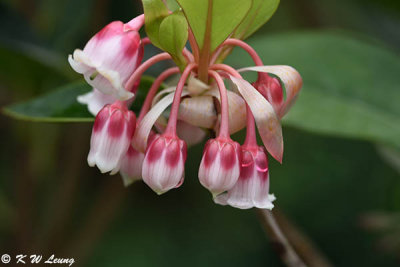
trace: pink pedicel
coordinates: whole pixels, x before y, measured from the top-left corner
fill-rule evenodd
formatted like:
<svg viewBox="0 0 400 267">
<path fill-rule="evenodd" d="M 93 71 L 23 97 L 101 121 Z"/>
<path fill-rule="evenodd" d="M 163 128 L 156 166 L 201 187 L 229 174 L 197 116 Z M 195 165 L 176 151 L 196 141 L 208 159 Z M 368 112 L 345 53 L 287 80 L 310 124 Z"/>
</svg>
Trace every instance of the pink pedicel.
<svg viewBox="0 0 400 267">
<path fill-rule="evenodd" d="M 251 147 L 244 145 L 241 150 L 242 159 L 239 178 L 235 185 L 228 191 L 215 197 L 214 200 L 217 204 L 225 205 L 229 205 L 236 208 L 245 209 L 253 208 L 254 207 L 264 209 L 271 209 L 275 206 L 271 202 L 275 200 L 274 196 L 269 194 L 269 175 L 267 155 L 265 149 L 262 147 Z"/>
<path fill-rule="evenodd" d="M 164 135 L 156 135 L 152 140 L 146 151 L 142 169 L 142 177 L 144 182 L 154 191 L 158 194 L 162 194 L 174 188 L 178 187 L 182 184 L 184 177 L 184 166 L 186 159 L 187 148 L 186 143 L 175 136 L 172 137 Z"/>
<path fill-rule="evenodd" d="M 94 88 L 104 94 L 111 95 L 115 98 L 121 100 L 126 100 L 134 96 L 132 92 L 126 91 L 125 84 L 129 78 L 139 65 L 143 57 L 143 48 L 138 30 L 141 21 L 139 19 L 133 24 L 137 27 L 128 26 L 120 21 L 116 21 L 112 22 L 105 27 L 93 37 L 89 41 L 83 50 L 76 49 L 73 54 L 69 56 L 69 61 L 73 69 L 77 72 L 83 74 L 86 81 Z M 96 101 L 96 98 L 92 98 L 91 101 Z"/>
<path fill-rule="evenodd" d="M 240 145 L 230 139 L 222 138 L 216 138 L 208 141 L 205 146 L 198 174 L 199 176 L 200 183 L 209 190 L 215 196 L 232 188 L 238 179 L 240 172 Z"/>
<path fill-rule="evenodd" d="M 283 89 L 278 79 L 276 78 L 271 77 L 266 73 L 260 73 L 259 72 L 257 81 L 253 83 L 253 86 L 270 102 L 278 116 L 281 117 L 282 109 L 284 102 Z"/>
<path fill-rule="evenodd" d="M 107 105 L 100 111 L 96 117 L 92 132 L 90 150 L 88 157 L 88 165 L 94 167 L 96 164 L 102 173 L 111 171 L 113 175 L 119 170 L 122 157 L 127 153 L 129 147 L 135 130 L 136 118 L 135 114 L 126 107 L 125 103 L 117 101 L 113 104 Z"/>
</svg>

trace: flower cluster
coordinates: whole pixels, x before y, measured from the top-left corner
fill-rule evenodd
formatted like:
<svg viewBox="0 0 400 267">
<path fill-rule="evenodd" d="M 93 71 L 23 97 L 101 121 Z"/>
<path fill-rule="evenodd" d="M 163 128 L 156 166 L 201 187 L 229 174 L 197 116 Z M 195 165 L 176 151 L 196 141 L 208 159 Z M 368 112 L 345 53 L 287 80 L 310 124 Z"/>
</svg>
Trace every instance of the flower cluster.
<svg viewBox="0 0 400 267">
<path fill-rule="evenodd" d="M 148 92 L 137 119 L 135 114 L 129 108 L 135 97 L 142 74 L 151 66 L 160 61 L 173 59 L 170 54 L 164 52 L 156 55 L 142 63 L 144 47 L 152 42 L 147 37 L 141 39 L 138 32 L 144 23 L 144 14 L 125 24 L 119 21 L 112 22 L 90 39 L 82 51 L 78 49 L 68 58 L 72 68 L 83 75 L 85 79 L 93 88 L 92 92 L 78 97 L 79 102 L 87 105 L 90 112 L 96 116 L 92 132 L 88 162 L 91 167 L 97 165 L 101 172 L 121 173 L 125 186 L 141 178 L 157 195 L 178 187 L 183 183 L 185 162 L 187 157 L 187 146 L 199 143 L 212 133 L 215 137 L 206 142 L 198 174 L 200 183 L 211 192 L 215 203 L 245 209 L 253 207 L 272 209 L 275 197 L 269 193 L 269 173 L 267 153 L 282 163 L 283 149 L 282 131 L 280 121 L 294 103 L 302 85 L 302 80 L 298 72 L 290 66 L 264 66 L 255 50 L 241 40 L 228 38 L 211 54 L 207 65 L 201 64 L 198 48 L 192 38 L 191 51 L 185 48 L 182 52 L 185 62 L 184 66 L 168 68 L 156 78 Z M 215 60 L 224 49 L 235 46 L 242 47 L 253 59 L 256 66 L 237 70 Z M 231 134 L 246 127 L 246 138 L 243 146 L 231 139 Z M 258 73 L 257 81 L 250 83 L 243 79 L 240 72 L 253 71 Z M 174 75 L 181 75 L 176 85 L 159 90 L 165 80 Z M 264 146 L 257 145 L 256 132 L 257 128 Z M 225 79 L 230 81 L 230 88 L 226 88 Z"/>
</svg>

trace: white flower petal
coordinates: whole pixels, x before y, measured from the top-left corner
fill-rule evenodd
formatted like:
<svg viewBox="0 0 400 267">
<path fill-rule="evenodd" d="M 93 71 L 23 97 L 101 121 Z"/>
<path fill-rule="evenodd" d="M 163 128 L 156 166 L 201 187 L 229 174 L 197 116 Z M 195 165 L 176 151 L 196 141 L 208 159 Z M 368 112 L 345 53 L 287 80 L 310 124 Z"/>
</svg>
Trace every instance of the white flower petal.
<svg viewBox="0 0 400 267">
<path fill-rule="evenodd" d="M 99 111 L 107 104 L 109 104 L 114 103 L 117 99 L 112 95 L 103 94 L 103 93 L 98 90 L 94 88 L 91 92 L 81 95 L 77 97 L 77 101 L 82 104 L 87 104 L 89 112 L 95 116 L 96 116 Z"/>
<path fill-rule="evenodd" d="M 274 158 L 280 162 L 282 162 L 283 152 L 283 142 L 282 131 L 280 123 L 278 118 L 271 104 L 248 82 L 242 79 L 231 76 L 231 80 L 237 87 L 237 88 L 249 106 L 254 116 L 257 126 L 259 132 L 265 147 L 268 151 Z"/>
<path fill-rule="evenodd" d="M 94 69 L 86 64 L 82 62 L 77 61 L 71 56 L 73 55 L 69 55 L 68 57 L 68 61 L 73 69 L 77 72 L 81 74 L 83 74 L 90 71 L 94 71 Z M 75 52 L 74 53 L 75 55 Z"/>
</svg>

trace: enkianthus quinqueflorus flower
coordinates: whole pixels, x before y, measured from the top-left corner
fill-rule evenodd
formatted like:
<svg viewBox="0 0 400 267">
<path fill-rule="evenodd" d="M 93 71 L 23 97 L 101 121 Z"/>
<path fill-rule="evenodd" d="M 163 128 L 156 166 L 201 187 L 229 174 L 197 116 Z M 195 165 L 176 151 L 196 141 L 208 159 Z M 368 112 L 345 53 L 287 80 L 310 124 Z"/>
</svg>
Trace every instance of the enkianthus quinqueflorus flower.
<svg viewBox="0 0 400 267">
<path fill-rule="evenodd" d="M 188 14 L 167 11 L 158 19 L 163 22 L 158 25 L 152 12 L 148 13 L 148 37 L 141 39 L 138 32 L 144 21 L 144 15 L 139 16 L 128 23 L 112 22 L 90 40 L 83 51 L 77 49 L 69 59 L 72 67 L 81 74 L 94 89 L 91 93 L 79 97 L 79 102 L 87 104 L 90 112 L 97 115 L 94 125 L 88 161 L 90 166 L 97 165 L 102 172 L 121 173 L 125 186 L 141 179 L 157 194 L 162 194 L 181 185 L 185 175 L 184 171 L 188 145 L 195 145 L 210 135 L 210 139 L 206 142 L 198 173 L 200 183 L 211 192 L 215 203 L 245 209 L 254 207 L 272 210 L 274 196 L 269 194 L 270 179 L 267 154 L 281 163 L 283 158 L 283 139 L 280 121 L 294 103 L 302 86 L 302 79 L 298 72 L 290 66 L 265 66 L 255 50 L 242 40 L 229 38 L 215 47 L 211 47 L 212 35 L 202 33 L 201 37 L 206 36 L 201 44 L 196 43 L 198 31 L 193 31 L 189 22 L 184 34 L 171 39 L 160 30 L 162 26 L 167 30 L 182 24 Z M 129 110 L 142 75 L 150 67 L 163 60 L 173 60 L 177 66 L 168 68 L 155 78 L 147 93 L 136 122 L 134 113 Z M 233 45 L 242 48 L 250 55 L 256 66 L 237 69 L 222 63 Z M 143 47 L 151 43 L 166 51 L 152 57 L 141 63 Z M 246 140 L 242 146 L 231 138 L 231 134 L 239 131 L 246 127 Z M 247 71 L 257 71 L 258 77 L 257 81 L 247 82 L 240 74 Z M 173 83 L 159 91 L 165 80 L 174 75 L 180 75 L 178 82 Z M 263 148 L 257 144 L 256 130 L 262 140 Z M 191 50 L 184 48 L 188 40 Z M 206 27 L 205 31 L 212 31 L 212 27 Z M 144 9 L 150 9 L 153 5 L 148 5 Z"/>
<path fill-rule="evenodd" d="M 271 209 L 275 206 L 272 203 L 275 199 L 274 195 L 269 194 L 269 173 L 267 155 L 263 147 L 254 147 L 242 146 L 241 151 L 242 159 L 240 171 L 240 176 L 235 186 L 223 194 L 218 195 L 214 200 L 217 203 L 223 205 L 229 205 L 236 208 L 245 209 L 255 207 L 263 209 Z"/>
<path fill-rule="evenodd" d="M 219 135 L 216 139 L 212 139 L 208 141 L 205 147 L 202 160 L 200 164 L 199 173 L 199 177 L 201 184 L 209 190 L 215 196 L 223 192 L 232 188 L 238 180 L 240 171 L 240 145 L 229 138 L 229 125 L 227 92 L 222 79 L 215 71 L 210 71 L 211 76 L 216 80 L 221 96 L 221 121 Z"/>
<path fill-rule="evenodd" d="M 240 145 L 230 139 L 225 140 L 221 138 L 216 138 L 208 141 L 205 147 L 201 163 L 199 169 L 199 178 L 202 185 L 212 192 L 213 195 L 217 195 L 232 188 L 238 180 L 240 171 Z"/>
<path fill-rule="evenodd" d="M 90 151 L 88 157 L 88 162 L 90 166 L 97 166 L 103 173 L 111 171 L 113 174 L 119 171 L 121 158 L 127 153 L 133 134 L 135 130 L 136 118 L 135 114 L 126 107 L 125 103 L 118 101 L 115 104 L 107 105 L 97 114 L 92 131 L 90 146 Z"/>
<path fill-rule="evenodd" d="M 147 149 L 143 163 L 142 172 L 143 181 L 153 189 L 156 193 L 161 194 L 173 188 L 179 187 L 183 183 L 184 175 L 184 166 L 186 159 L 187 148 L 186 143 L 175 136 L 171 137 L 166 135 L 162 135 L 154 138 L 153 140 Z"/>
<path fill-rule="evenodd" d="M 133 93 L 129 91 L 132 88 L 125 88 L 125 84 L 127 80 L 140 63 L 143 56 L 143 50 L 140 37 L 138 31 L 141 27 L 144 21 L 144 17 L 140 16 L 125 24 L 120 21 L 114 21 L 109 24 L 89 40 L 83 50 L 76 49 L 73 54 L 68 59 L 70 64 L 75 71 L 82 74 L 87 82 L 94 88 L 104 94 L 110 95 L 116 99 L 122 100 L 126 100 L 132 97 Z M 96 103 L 90 104 L 92 102 L 101 101 L 103 98 L 95 92 L 85 98 L 81 98 L 81 102 L 88 103 L 92 113 L 97 110 Z"/>
</svg>

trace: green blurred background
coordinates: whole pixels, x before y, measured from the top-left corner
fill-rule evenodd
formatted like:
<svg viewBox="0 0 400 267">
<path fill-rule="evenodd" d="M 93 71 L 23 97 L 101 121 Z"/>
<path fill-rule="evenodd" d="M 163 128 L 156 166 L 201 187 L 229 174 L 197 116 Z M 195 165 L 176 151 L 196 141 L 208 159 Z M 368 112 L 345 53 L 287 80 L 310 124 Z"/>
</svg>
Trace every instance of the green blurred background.
<svg viewBox="0 0 400 267">
<path fill-rule="evenodd" d="M 277 197 L 276 203 L 279 210 L 296 229 L 311 240 L 315 247 L 335 266 L 400 266 L 400 155 L 399 150 L 400 104 L 399 91 L 400 1 L 346 0 L 283 0 L 275 15 L 250 41 L 268 64 L 292 64 L 300 71 L 305 81 L 298 103 L 284 123 L 285 156 L 283 166 L 270 159 L 271 190 Z M 242 210 L 214 205 L 209 193 L 197 181 L 197 169 L 200 162 L 203 143 L 189 149 L 185 182 L 181 188 L 158 197 L 141 181 L 125 189 L 119 176 L 102 175 L 97 169 L 88 167 L 86 161 L 89 146 L 91 123 L 54 124 L 18 121 L 0 115 L 0 254 L 41 254 L 75 258 L 75 266 L 281 266 L 281 261 L 271 246 L 254 210 Z M 141 13 L 141 1 L 125 0 L 0 0 L 0 106 L 40 95 L 66 83 L 80 79 L 67 65 L 67 55 L 77 47 L 82 48 L 88 39 L 111 20 L 127 21 Z M 236 66 L 246 66 L 251 61 L 236 50 L 229 61 Z M 148 73 L 156 76 L 164 66 L 160 64 Z M 355 114 L 354 105 L 359 109 L 360 117 L 346 115 Z M 148 47 L 146 57 L 158 51 Z M 240 133 L 234 137 L 241 141 L 244 136 Z"/>
</svg>

